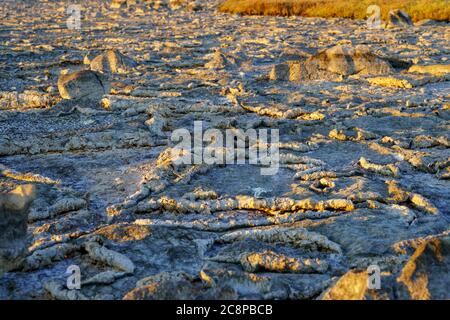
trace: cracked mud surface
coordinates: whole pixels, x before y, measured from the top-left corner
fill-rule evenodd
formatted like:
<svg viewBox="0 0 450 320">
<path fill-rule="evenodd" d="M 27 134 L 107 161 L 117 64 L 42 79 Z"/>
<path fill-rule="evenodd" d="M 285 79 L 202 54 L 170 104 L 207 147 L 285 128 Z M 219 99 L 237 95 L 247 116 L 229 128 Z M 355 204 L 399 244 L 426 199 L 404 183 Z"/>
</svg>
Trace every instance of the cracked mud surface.
<svg viewBox="0 0 450 320">
<path fill-rule="evenodd" d="M 364 21 L 291 17 L 245 17 L 216 13 L 217 1 L 200 1 L 199 11 L 162 6 L 156 11 L 141 3 L 130 9 L 111 9 L 107 1 L 91 1 L 84 7 L 81 31 L 66 28 L 66 3 L 56 1 L 7 1 L 0 10 L 0 191 L 5 194 L 23 183 L 36 186 L 36 197 L 28 213 L 28 250 L 21 265 L 0 277 L 0 299 L 193 299 L 283 299 L 340 298 L 339 286 L 366 280 L 364 270 L 375 264 L 381 267 L 383 290 L 363 292 L 358 298 L 390 299 L 407 298 L 450 298 L 448 267 L 450 203 L 450 155 L 449 146 L 450 94 L 449 75 L 450 29 L 448 23 L 369 31 Z M 277 175 L 263 177 L 257 165 L 176 165 L 169 155 L 171 131 L 180 128 L 192 129 L 194 121 L 203 121 L 203 129 L 279 129 L 281 165 Z M 112 90 L 99 101 L 61 99 L 57 83 L 62 70 L 76 71 L 90 68 L 86 61 L 111 48 L 136 62 L 114 73 L 104 71 Z M 345 69 L 333 67 L 320 51 L 339 45 L 338 49 L 363 45 L 370 54 L 361 54 L 370 62 L 391 64 L 373 72 L 359 60 Z M 65 289 L 68 266 L 81 266 L 82 288 L 76 292 Z M 424 71 L 415 65 L 438 66 Z M 431 263 L 439 255 L 442 268 Z"/>
</svg>

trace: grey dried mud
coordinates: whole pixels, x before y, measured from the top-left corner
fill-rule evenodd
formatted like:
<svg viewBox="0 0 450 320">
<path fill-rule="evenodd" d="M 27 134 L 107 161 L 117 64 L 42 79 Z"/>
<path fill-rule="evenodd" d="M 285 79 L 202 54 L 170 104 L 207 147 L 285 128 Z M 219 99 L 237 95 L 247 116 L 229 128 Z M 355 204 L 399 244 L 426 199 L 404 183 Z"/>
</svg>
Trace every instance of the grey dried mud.
<svg viewBox="0 0 450 320">
<path fill-rule="evenodd" d="M 217 13 L 217 1 L 79 1 L 83 9 L 80 31 L 66 28 L 66 1 L 3 1 L 0 10 L 0 120 L 0 251 L 0 273 L 0 299 L 342 299 L 449 298 L 448 259 L 450 153 L 449 148 L 450 93 L 448 56 L 450 33 L 448 24 L 427 22 L 411 25 L 397 12 L 400 25 L 371 31 L 365 21 L 292 17 L 247 17 Z M 179 164 L 171 152 L 176 144 L 170 139 L 173 131 L 182 127 L 193 133 L 193 121 L 202 121 L 203 130 L 279 129 L 280 168 L 274 176 L 261 176 L 262 165 Z M 383 290 L 374 292 L 367 289 L 367 267 L 379 265 Z M 81 267 L 81 291 L 67 289 L 67 267 L 74 265 Z M 26 194 L 11 208 L 11 193 L 30 184 L 36 192 L 33 203 Z M 271 146 L 258 139 L 256 146 Z M 241 134 L 236 134 L 239 141 L 247 139 Z"/>
</svg>

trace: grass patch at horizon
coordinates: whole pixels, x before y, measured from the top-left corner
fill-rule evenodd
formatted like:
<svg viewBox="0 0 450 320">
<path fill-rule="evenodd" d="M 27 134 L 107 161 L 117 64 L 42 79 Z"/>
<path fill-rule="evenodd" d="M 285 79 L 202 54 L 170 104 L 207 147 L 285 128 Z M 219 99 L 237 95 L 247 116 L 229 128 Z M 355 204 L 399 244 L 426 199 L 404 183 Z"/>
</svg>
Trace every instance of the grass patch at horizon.
<svg viewBox="0 0 450 320">
<path fill-rule="evenodd" d="M 249 15 L 260 15 L 289 16 L 296 15 L 308 17 L 337 18 L 364 19 L 368 18 L 367 9 L 370 5 L 376 5 L 380 6 L 382 19 L 386 20 L 391 9 L 401 9 L 407 12 L 415 22 L 425 19 L 430 19 L 444 21 L 450 21 L 450 0 L 225 0 L 219 7 L 219 11 L 227 13 Z"/>
</svg>

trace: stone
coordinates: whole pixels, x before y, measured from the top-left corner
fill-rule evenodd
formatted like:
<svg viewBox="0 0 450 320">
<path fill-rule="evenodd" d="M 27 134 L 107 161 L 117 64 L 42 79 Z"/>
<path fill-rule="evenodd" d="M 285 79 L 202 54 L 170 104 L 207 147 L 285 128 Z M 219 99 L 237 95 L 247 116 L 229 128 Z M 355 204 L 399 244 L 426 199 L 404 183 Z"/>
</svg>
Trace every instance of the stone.
<svg viewBox="0 0 450 320">
<path fill-rule="evenodd" d="M 35 196 L 35 187 L 30 184 L 28 185 L 22 185 L 9 192 L 0 194 L 0 275 L 19 266 L 26 252 L 26 244 L 25 246 L 27 232 L 28 210 Z"/>
<path fill-rule="evenodd" d="M 102 96 L 110 92 L 110 82 L 102 75 L 100 73 L 88 70 L 83 70 L 67 74 L 60 75 L 58 82 L 58 89 L 60 94 L 63 99 L 101 100 Z"/>
<path fill-rule="evenodd" d="M 89 51 L 84 55 L 83 60 L 83 64 L 88 65 L 90 65 L 93 59 L 99 55 L 99 52 L 95 51 Z"/>
<path fill-rule="evenodd" d="M 97 56 L 90 62 L 90 66 L 91 70 L 106 73 L 126 73 L 130 71 L 137 66 L 137 63 L 132 59 L 122 54 L 117 50 L 111 49 Z"/>
<path fill-rule="evenodd" d="M 169 0 L 169 4 L 168 4 L 170 9 L 172 10 L 176 10 L 181 8 L 186 0 Z"/>
<path fill-rule="evenodd" d="M 427 300 L 432 299 L 446 300 L 450 299 L 450 280 L 449 276 L 450 272 L 450 236 L 445 236 L 429 239 L 420 244 L 412 255 L 403 267 L 397 279 L 399 286 L 398 293 L 400 299 Z"/>
<path fill-rule="evenodd" d="M 212 69 L 223 69 L 227 67 L 236 63 L 236 60 L 232 57 L 224 55 L 220 50 L 216 50 L 212 55 L 210 61 L 205 64 L 205 68 Z"/>
<path fill-rule="evenodd" d="M 321 52 L 310 60 L 315 63 L 317 63 L 320 69 L 325 69 L 331 72 L 346 76 L 356 74 L 383 74 L 392 72 L 392 67 L 389 62 L 372 53 L 366 48 L 362 46 L 353 47 L 343 46 L 339 45 Z"/>
<path fill-rule="evenodd" d="M 325 292 L 322 297 L 323 300 L 363 300 L 367 290 L 367 285 L 368 277 L 367 272 L 361 271 L 349 271 L 337 281 L 337 283 Z"/>
<path fill-rule="evenodd" d="M 392 298 L 392 290 L 386 287 L 391 285 L 392 282 L 390 277 L 382 273 L 380 276 L 380 287 L 382 284 L 385 288 L 382 287 L 378 289 L 369 289 L 368 285 L 370 281 L 368 270 L 350 270 L 340 278 L 318 298 L 322 300 L 386 300 Z"/>
<path fill-rule="evenodd" d="M 405 11 L 396 9 L 398 10 L 391 10 L 389 13 L 388 22 L 387 24 L 388 28 L 399 27 L 409 27 L 414 25 L 410 17 Z"/>
<path fill-rule="evenodd" d="M 352 47 L 339 45 L 319 52 L 315 55 L 303 61 L 290 61 L 273 67 L 269 77 L 272 80 L 285 80 L 294 81 L 317 80 L 335 80 L 339 79 L 343 76 L 356 75 L 376 75 L 393 73 L 394 69 L 388 61 L 370 52 L 367 48 L 358 46 Z"/>
</svg>

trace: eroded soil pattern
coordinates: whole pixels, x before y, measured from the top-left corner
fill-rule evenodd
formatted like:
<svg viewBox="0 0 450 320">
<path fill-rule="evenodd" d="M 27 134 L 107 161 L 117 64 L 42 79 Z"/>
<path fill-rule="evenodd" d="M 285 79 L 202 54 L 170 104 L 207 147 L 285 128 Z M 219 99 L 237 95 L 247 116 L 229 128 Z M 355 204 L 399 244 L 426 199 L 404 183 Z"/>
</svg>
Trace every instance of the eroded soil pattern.
<svg viewBox="0 0 450 320">
<path fill-rule="evenodd" d="M 171 4 L 150 1 L 113 9 L 109 1 L 72 2 L 82 6 L 81 30 L 67 28 L 67 1 L 3 1 L 0 10 L 0 190 L 5 194 L 24 184 L 33 184 L 37 195 L 29 209 L 27 248 L 23 262 L 0 277 L 0 298 L 5 299 L 198 299 L 300 299 L 352 297 L 382 299 L 415 298 L 449 298 L 450 153 L 449 149 L 450 91 L 450 29 L 448 23 L 424 23 L 406 27 L 369 29 L 365 21 L 292 17 L 248 17 L 216 13 L 217 1 Z M 280 170 L 275 175 L 263 176 L 259 165 L 178 164 L 173 160 L 171 134 L 178 128 L 193 130 L 194 121 L 202 121 L 204 130 L 214 128 L 221 130 L 279 129 Z M 81 269 L 81 290 L 68 290 L 66 268 L 74 265 Z M 381 269 L 381 290 L 367 289 L 367 267 L 374 265 Z"/>
</svg>

